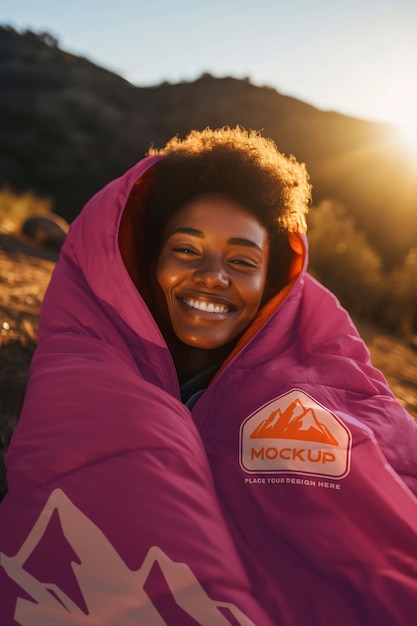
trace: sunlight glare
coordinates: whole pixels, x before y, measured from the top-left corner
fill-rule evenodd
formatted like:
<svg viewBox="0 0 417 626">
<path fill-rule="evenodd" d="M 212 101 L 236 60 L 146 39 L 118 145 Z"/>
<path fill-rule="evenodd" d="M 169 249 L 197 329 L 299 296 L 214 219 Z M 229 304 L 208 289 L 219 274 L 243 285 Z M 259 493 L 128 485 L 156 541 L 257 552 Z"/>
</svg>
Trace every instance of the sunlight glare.
<svg viewBox="0 0 417 626">
<path fill-rule="evenodd" d="M 408 77 L 403 79 L 401 87 L 395 94 L 395 111 L 399 133 L 399 142 L 417 159 L 417 79 Z"/>
<path fill-rule="evenodd" d="M 417 157 L 417 112 L 415 118 L 402 122 L 398 125 L 399 131 L 400 142 Z"/>
</svg>

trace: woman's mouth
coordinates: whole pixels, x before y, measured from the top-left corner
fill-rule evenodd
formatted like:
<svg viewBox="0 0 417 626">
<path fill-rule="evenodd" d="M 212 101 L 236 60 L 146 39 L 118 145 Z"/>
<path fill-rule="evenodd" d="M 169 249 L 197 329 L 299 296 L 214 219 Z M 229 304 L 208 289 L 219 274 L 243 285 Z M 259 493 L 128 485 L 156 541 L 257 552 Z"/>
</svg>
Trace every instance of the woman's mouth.
<svg viewBox="0 0 417 626">
<path fill-rule="evenodd" d="M 208 302 L 205 300 L 196 299 L 188 298 L 181 298 L 182 302 L 189 307 L 206 313 L 223 314 L 229 313 L 232 309 L 232 307 L 228 305 L 218 303 Z"/>
</svg>

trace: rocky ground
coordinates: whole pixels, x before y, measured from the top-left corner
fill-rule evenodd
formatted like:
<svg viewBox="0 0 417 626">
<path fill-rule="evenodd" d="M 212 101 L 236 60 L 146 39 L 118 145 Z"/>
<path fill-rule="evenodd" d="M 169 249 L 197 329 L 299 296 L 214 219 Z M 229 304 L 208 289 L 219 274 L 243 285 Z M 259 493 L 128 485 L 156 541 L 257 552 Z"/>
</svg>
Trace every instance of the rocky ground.
<svg viewBox="0 0 417 626">
<path fill-rule="evenodd" d="M 17 422 L 26 386 L 30 361 L 35 344 L 38 317 L 42 300 L 58 255 L 57 251 L 35 246 L 29 242 L 6 233 L 0 233 L 0 500 L 5 488 L 5 481 L 2 460 L 11 435 Z M 356 321 L 358 327 L 370 350 L 374 365 L 383 372 L 400 403 L 417 419 L 417 343 L 401 341 L 385 334 L 371 325 Z"/>
</svg>

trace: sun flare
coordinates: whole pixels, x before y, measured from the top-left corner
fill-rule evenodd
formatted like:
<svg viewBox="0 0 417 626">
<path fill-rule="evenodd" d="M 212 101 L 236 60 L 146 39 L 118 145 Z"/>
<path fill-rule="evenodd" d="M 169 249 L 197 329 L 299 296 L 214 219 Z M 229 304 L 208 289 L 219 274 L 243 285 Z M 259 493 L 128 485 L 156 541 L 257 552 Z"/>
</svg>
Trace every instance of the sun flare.
<svg viewBox="0 0 417 626">
<path fill-rule="evenodd" d="M 391 104 L 393 117 L 397 125 L 399 133 L 399 143 L 409 151 L 417 158 L 417 81 L 415 77 L 411 78 L 410 75 L 404 75 L 398 85 L 392 96 Z"/>
<path fill-rule="evenodd" d="M 413 153 L 417 159 L 417 114 L 414 120 L 410 119 L 405 121 L 398 124 L 399 136 L 399 140 L 407 149 Z"/>
</svg>

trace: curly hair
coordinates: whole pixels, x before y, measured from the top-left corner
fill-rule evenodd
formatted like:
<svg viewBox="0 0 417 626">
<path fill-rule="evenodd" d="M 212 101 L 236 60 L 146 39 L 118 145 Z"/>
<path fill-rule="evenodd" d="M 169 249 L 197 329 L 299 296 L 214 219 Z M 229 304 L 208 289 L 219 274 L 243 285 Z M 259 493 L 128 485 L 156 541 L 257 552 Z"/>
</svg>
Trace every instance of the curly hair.
<svg viewBox="0 0 417 626">
<path fill-rule="evenodd" d="M 147 210 L 147 241 L 150 254 L 157 254 L 160 248 L 162 232 L 169 220 L 183 207 L 194 198 L 206 194 L 218 193 L 242 205 L 260 221 L 269 233 L 272 251 L 270 269 L 276 279 L 279 273 L 285 273 L 290 256 L 288 232 L 306 232 L 306 216 L 311 198 L 311 190 L 308 174 L 304 165 L 297 162 L 293 156 L 287 157 L 280 153 L 272 140 L 262 136 L 256 131 L 248 131 L 239 126 L 235 128 L 225 127 L 213 130 L 209 128 L 201 131 L 193 130 L 182 140 L 175 136 L 160 150 L 151 148 L 147 154 L 158 154 L 163 158 L 152 167 L 150 188 L 144 200 Z"/>
</svg>

